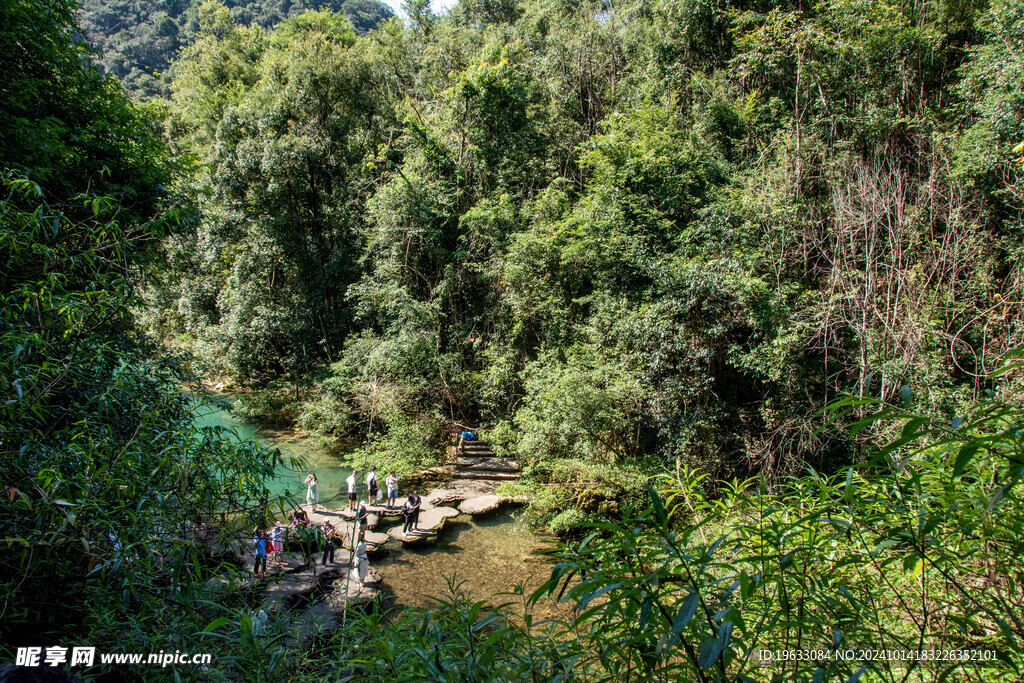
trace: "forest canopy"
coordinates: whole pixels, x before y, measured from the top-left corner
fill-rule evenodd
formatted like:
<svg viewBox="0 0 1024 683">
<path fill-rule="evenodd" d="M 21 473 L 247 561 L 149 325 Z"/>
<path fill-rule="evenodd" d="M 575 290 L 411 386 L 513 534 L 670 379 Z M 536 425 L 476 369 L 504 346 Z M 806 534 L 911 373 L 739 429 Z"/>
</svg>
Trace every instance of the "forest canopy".
<svg viewBox="0 0 1024 683">
<path fill-rule="evenodd" d="M 809 465 L 833 470 L 857 459 L 871 440 L 822 431 L 821 409 L 844 392 L 899 403 L 906 392 L 921 413 L 950 420 L 992 386 L 984 378 L 1019 341 L 1020 178 L 1008 151 L 1022 138 L 1019 88 L 1005 67 L 1015 63 L 1021 7 L 830 2 L 771 6 L 669 0 L 601 5 L 542 2 L 462 3 L 443 19 L 426 10 L 357 38 L 324 11 L 292 17 L 270 31 L 235 21 L 226 6 L 205 5 L 195 41 L 175 65 L 168 129 L 175 149 L 195 161 L 189 187 L 204 220 L 165 242 L 166 265 L 149 289 L 154 332 L 193 353 L 207 371 L 263 391 L 262 412 L 288 415 L 309 431 L 342 436 L 368 419 L 359 387 L 374 379 L 389 388 L 385 423 L 433 449 L 445 420 L 489 423 L 498 448 L 533 466 L 541 479 L 582 477 L 587 468 L 658 470 L 688 462 L 721 476 L 750 473 L 784 477 Z"/>
<path fill-rule="evenodd" d="M 169 70 L 180 49 L 194 41 L 198 31 L 200 0 L 81 0 L 80 29 L 99 54 L 96 63 L 103 72 L 117 77 L 128 90 L 141 97 L 166 96 L 171 76 Z M 226 4 L 234 21 L 241 24 L 271 28 L 286 18 L 296 16 L 308 10 L 326 8 L 346 16 L 358 33 L 362 34 L 395 15 L 389 6 L 377 0 L 334 0 L 322 3 L 295 1 L 229 0 Z"/>
</svg>

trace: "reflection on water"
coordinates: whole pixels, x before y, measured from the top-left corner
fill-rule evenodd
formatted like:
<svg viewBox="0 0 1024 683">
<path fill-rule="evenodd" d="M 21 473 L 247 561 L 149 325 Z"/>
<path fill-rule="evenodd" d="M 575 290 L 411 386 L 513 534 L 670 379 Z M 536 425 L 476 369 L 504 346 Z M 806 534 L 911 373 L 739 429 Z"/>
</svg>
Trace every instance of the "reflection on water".
<svg viewBox="0 0 1024 683">
<path fill-rule="evenodd" d="M 530 532 L 522 519 L 522 512 L 504 512 L 488 518 L 475 520 L 465 515 L 449 520 L 433 546 L 417 549 L 406 548 L 389 554 L 387 558 L 376 564 L 383 578 L 383 587 L 394 596 L 397 606 L 430 606 L 428 595 L 438 596 L 449 591 L 446 577 L 456 576 L 457 582 L 465 581 L 463 587 L 476 599 L 485 599 L 494 604 L 502 602 L 522 602 L 517 596 L 499 594 L 512 592 L 520 582 L 528 595 L 550 577 L 551 565 L 532 552 L 545 545 L 545 540 Z M 542 602 L 532 611 L 539 617 L 551 616 L 551 606 Z"/>
<path fill-rule="evenodd" d="M 294 502 L 305 502 L 306 486 L 303 482 L 310 472 L 317 474 L 319 500 L 322 505 L 333 506 L 344 498 L 345 479 L 351 472 L 351 464 L 348 459 L 348 451 L 335 452 L 322 449 L 305 438 L 289 438 L 291 434 L 285 433 L 276 435 L 266 431 L 261 431 L 250 422 L 232 412 L 232 407 L 238 398 L 229 394 L 219 394 L 208 404 L 196 410 L 195 421 L 198 426 L 218 426 L 233 430 L 241 440 L 251 440 L 281 451 L 284 463 L 277 468 L 275 477 L 269 487 L 272 494 L 288 494 Z M 289 465 L 292 458 L 305 457 L 308 469 L 292 469 Z"/>
</svg>

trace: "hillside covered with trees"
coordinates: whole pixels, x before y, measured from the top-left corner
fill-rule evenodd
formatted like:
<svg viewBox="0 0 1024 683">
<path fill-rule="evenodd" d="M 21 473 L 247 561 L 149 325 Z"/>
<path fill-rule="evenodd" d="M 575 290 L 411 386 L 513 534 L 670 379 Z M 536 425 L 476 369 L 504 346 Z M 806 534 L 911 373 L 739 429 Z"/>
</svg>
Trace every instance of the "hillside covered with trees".
<svg viewBox="0 0 1024 683">
<path fill-rule="evenodd" d="M 10 57 L 0 89 L 0 345 L 0 528 L 3 534 L 0 652 L 76 640 L 110 652 L 215 651 L 210 669 L 78 669 L 86 677 L 216 680 L 847 681 L 1019 680 L 1024 661 L 1021 365 L 1023 172 L 1013 150 L 1024 138 L 1024 2 L 626 0 L 620 4 L 534 0 L 465 0 L 443 17 L 410 0 L 405 23 L 366 5 L 203 5 L 75 6 L 67 0 L 1 0 L 0 53 Z M 283 613 L 256 627 L 261 587 L 223 590 L 242 570 L 231 549 L 286 503 L 268 494 L 281 455 L 194 425 L 191 393 L 201 377 L 246 390 L 247 412 L 332 441 L 371 434 L 359 458 L 406 474 L 444 459 L 453 424 L 477 426 L 499 453 L 519 461 L 525 476 L 502 492 L 528 501 L 533 522 L 562 536 L 548 582 L 530 596 L 512 588 L 516 609 L 477 602 L 454 587 L 432 610 L 345 612 L 337 631 L 299 649 Z M 531 610 L 550 598 L 568 603 L 561 617 L 535 622 Z M 112 74 L 125 83 L 154 97 L 134 104 Z"/>
<path fill-rule="evenodd" d="M 755 473 L 778 478 L 812 466 L 833 471 L 858 459 L 871 439 L 822 432 L 821 409 L 845 391 L 893 402 L 910 386 L 916 411 L 950 420 L 980 396 L 988 372 L 1020 341 L 1020 181 L 1009 150 L 1022 137 L 1019 93 L 1012 75 L 1017 7 L 903 6 L 833 2 L 818 7 L 639 2 L 604 6 L 485 2 L 460 4 L 447 18 L 410 10 L 411 25 L 393 22 L 358 40 L 337 15 L 310 12 L 272 31 L 236 24 L 225 7 L 204 5 L 197 39 L 178 61 L 167 127 L 176 152 L 196 161 L 189 191 L 204 219 L 166 241 L 165 262 L 150 283 L 151 327 L 162 339 L 196 353 L 204 371 L 265 392 L 253 410 L 284 415 L 310 431 L 335 436 L 362 431 L 369 415 L 366 383 L 381 387 L 384 449 L 393 460 L 436 454 L 451 420 L 492 426 L 490 436 L 546 480 L 603 481 L 612 497 L 647 474 L 689 463 L 717 478 Z"/>
<path fill-rule="evenodd" d="M 180 48 L 193 42 L 198 30 L 198 10 L 201 2 L 196 0 L 82 0 L 79 26 L 85 37 L 99 53 L 96 62 L 104 72 L 118 78 L 125 88 L 140 97 L 168 96 L 171 77 L 169 69 Z M 326 7 L 347 17 L 357 32 L 363 34 L 372 29 L 380 22 L 394 16 L 394 12 L 385 4 L 376 0 L 347 0 L 316 4 L 301 1 L 265 2 L 258 0 L 227 1 L 234 22 L 270 28 L 289 17 L 296 16 L 310 9 Z"/>
</svg>

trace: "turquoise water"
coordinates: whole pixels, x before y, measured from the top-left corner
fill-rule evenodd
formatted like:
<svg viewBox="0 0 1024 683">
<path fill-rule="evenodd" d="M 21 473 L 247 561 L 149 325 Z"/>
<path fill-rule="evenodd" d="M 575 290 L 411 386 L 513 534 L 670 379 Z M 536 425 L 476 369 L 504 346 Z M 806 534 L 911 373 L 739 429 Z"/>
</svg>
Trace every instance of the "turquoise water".
<svg viewBox="0 0 1024 683">
<path fill-rule="evenodd" d="M 315 473 L 319 481 L 318 490 L 320 504 L 331 507 L 340 506 L 346 497 L 345 480 L 351 472 L 352 465 L 348 458 L 352 449 L 333 451 L 321 448 L 310 439 L 296 436 L 290 433 L 261 430 L 232 410 L 238 397 L 228 394 L 216 394 L 210 403 L 197 409 L 195 415 L 196 424 L 200 426 L 217 426 L 229 429 L 241 440 L 252 440 L 270 448 L 280 449 L 284 463 L 277 468 L 275 478 L 269 487 L 271 494 L 287 494 L 293 503 L 305 503 L 307 486 L 303 483 L 309 473 Z M 297 459 L 305 460 L 303 467 L 292 462 Z"/>
</svg>

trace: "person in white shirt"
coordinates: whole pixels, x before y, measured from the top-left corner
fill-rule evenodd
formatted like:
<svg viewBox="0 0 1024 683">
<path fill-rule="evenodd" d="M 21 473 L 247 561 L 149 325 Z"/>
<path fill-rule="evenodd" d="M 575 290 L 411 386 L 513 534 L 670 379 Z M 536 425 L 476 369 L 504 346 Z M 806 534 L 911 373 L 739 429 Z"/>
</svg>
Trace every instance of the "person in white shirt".
<svg viewBox="0 0 1024 683">
<path fill-rule="evenodd" d="M 364 584 L 368 571 L 367 544 L 362 535 L 359 535 L 359 543 L 355 549 L 355 558 L 356 564 L 355 573 L 358 578 L 358 585 L 361 590 L 364 586 Z"/>
<path fill-rule="evenodd" d="M 346 480 L 348 488 L 349 509 L 355 510 L 357 499 L 356 484 L 356 480 L 357 470 L 353 470 L 351 475 Z"/>
<path fill-rule="evenodd" d="M 385 481 L 387 489 L 387 507 L 390 508 L 395 507 L 398 494 L 398 479 L 396 475 L 395 470 L 391 470 Z"/>
</svg>

